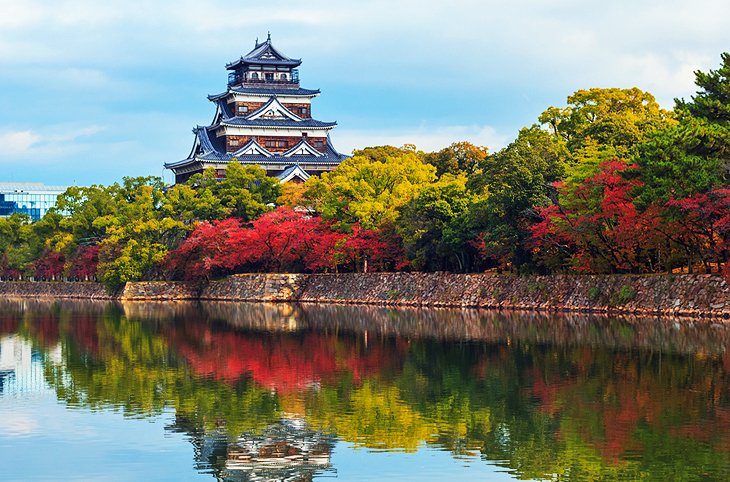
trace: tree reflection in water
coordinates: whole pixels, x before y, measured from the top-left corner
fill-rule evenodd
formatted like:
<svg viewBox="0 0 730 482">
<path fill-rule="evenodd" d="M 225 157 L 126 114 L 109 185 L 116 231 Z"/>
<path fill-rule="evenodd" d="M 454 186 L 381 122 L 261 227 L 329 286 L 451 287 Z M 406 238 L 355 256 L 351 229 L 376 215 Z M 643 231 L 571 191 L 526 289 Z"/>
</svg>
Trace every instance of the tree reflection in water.
<svg viewBox="0 0 730 482">
<path fill-rule="evenodd" d="M 416 451 L 425 444 L 452 452 L 455 456 L 475 455 L 504 467 L 517 478 L 558 478 L 562 480 L 678 480 L 730 478 L 730 329 L 725 324 L 658 319 L 623 319 L 572 315 L 504 314 L 477 310 L 395 309 L 371 307 L 225 303 L 186 304 L 63 302 L 50 303 L 1 301 L 0 306 L 0 335 L 20 334 L 46 353 L 60 343 L 64 362 L 45 364 L 45 379 L 68 406 L 104 410 L 114 409 L 135 417 L 154 416 L 173 409 L 176 421 L 167 430 L 186 433 L 195 447 L 197 467 L 226 480 L 307 480 L 332 468 L 330 458 L 335 439 L 373 450 Z"/>
</svg>

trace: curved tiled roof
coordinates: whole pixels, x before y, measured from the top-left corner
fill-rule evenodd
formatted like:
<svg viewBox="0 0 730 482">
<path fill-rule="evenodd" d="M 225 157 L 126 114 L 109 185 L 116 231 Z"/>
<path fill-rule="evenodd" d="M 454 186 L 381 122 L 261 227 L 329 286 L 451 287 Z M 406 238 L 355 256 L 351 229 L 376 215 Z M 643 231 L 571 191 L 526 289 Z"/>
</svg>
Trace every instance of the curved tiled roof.
<svg viewBox="0 0 730 482">
<path fill-rule="evenodd" d="M 256 42 L 254 49 L 239 59 L 226 65 L 226 69 L 233 69 L 242 64 L 256 64 L 279 65 L 290 66 L 294 67 L 301 64 L 301 59 L 293 59 L 288 57 L 274 47 L 269 36 L 265 42 L 261 43 Z"/>
<path fill-rule="evenodd" d="M 302 181 L 306 181 L 311 175 L 308 173 L 297 164 L 289 167 L 283 171 L 283 172 L 276 176 L 281 182 L 286 182 L 290 180 L 295 177 L 299 177 Z"/>
<path fill-rule="evenodd" d="M 281 153 L 271 153 L 267 155 L 258 154 L 252 155 L 240 155 L 236 156 L 232 153 L 224 152 L 222 148 L 218 148 L 210 137 L 208 128 L 199 126 L 194 131 L 196 135 L 196 141 L 188 158 L 177 162 L 164 164 L 166 168 L 175 169 L 199 162 L 205 163 L 228 162 L 235 159 L 244 164 L 309 164 L 336 165 L 349 157 L 336 151 L 328 135 L 325 151 L 321 156 L 311 155 L 292 155 L 286 156 Z M 292 148 L 287 152 L 293 152 Z"/>
<path fill-rule="evenodd" d="M 331 128 L 336 126 L 338 122 L 325 122 L 312 119 L 306 119 L 301 121 L 297 121 L 286 119 L 255 119 L 253 120 L 242 117 L 235 117 L 221 121 L 221 125 L 250 127 L 277 128 Z"/>
<path fill-rule="evenodd" d="M 245 145 L 236 151 L 231 154 L 232 157 L 237 157 L 241 156 L 246 155 L 245 152 L 249 150 L 257 151 L 259 155 L 262 155 L 266 157 L 272 157 L 274 154 L 270 152 L 260 145 L 257 141 L 252 139 L 248 141 Z"/>
<path fill-rule="evenodd" d="M 315 157 L 320 157 L 324 155 L 308 143 L 306 138 L 302 138 L 297 144 L 288 150 L 281 155 L 285 157 L 290 157 L 294 156 L 297 151 L 301 149 L 308 152 Z"/>
<path fill-rule="evenodd" d="M 292 112 L 281 103 L 276 96 L 272 96 L 265 104 L 255 111 L 246 116 L 245 117 L 249 120 L 255 120 L 260 118 L 269 110 L 274 110 L 279 112 L 290 120 L 301 122 L 303 119 Z"/>
<path fill-rule="evenodd" d="M 320 94 L 320 89 L 315 90 L 300 88 L 290 88 L 278 86 L 276 87 L 265 87 L 242 87 L 232 88 L 222 94 L 209 95 L 208 99 L 212 101 L 216 101 L 227 96 L 231 93 L 233 93 L 267 95 L 286 96 L 315 96 Z"/>
</svg>

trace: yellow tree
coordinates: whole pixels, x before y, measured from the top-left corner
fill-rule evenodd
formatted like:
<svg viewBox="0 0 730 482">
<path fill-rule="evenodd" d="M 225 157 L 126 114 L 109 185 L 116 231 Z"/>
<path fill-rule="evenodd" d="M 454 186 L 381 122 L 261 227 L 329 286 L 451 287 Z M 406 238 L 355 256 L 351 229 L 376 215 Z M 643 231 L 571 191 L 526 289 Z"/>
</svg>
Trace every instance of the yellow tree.
<svg viewBox="0 0 730 482">
<path fill-rule="evenodd" d="M 436 170 L 434 166 L 424 163 L 416 152 L 397 150 L 386 151 L 384 156 L 379 156 L 380 160 L 374 160 L 372 155 L 356 155 L 342 162 L 336 170 L 324 174 L 320 177 L 312 177 L 305 184 L 304 200 L 307 205 L 321 214 L 323 218 L 333 220 L 345 226 L 358 222 L 365 229 L 375 228 L 385 223 L 392 223 L 398 217 L 398 209 L 409 201 L 424 187 L 436 180 Z"/>
</svg>

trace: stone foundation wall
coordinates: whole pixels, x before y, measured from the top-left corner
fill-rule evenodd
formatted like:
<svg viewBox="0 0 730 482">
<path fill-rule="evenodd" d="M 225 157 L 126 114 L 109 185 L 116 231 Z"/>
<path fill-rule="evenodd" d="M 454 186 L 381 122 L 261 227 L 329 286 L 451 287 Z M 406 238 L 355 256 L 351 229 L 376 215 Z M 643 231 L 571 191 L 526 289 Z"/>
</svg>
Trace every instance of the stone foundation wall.
<svg viewBox="0 0 730 482">
<path fill-rule="evenodd" d="M 310 277 L 298 301 L 328 303 L 353 303 L 471 307 L 547 311 L 603 312 L 699 317 L 704 316 L 730 317 L 730 288 L 721 277 L 711 275 L 643 276 L 621 275 L 585 275 L 519 276 L 479 274 L 421 273 L 371 273 L 366 274 L 318 275 Z"/>
<path fill-rule="evenodd" d="M 128 283 L 122 292 L 114 296 L 107 294 L 102 285 L 94 283 L 30 282 L 0 282 L 0 297 L 34 297 L 142 300 L 184 300 L 195 299 L 237 301 L 295 301 L 311 303 L 463 307 L 544 311 L 603 312 L 694 317 L 708 316 L 730 318 L 730 288 L 721 277 L 712 275 L 642 276 L 602 276 L 594 275 L 516 276 L 481 274 L 420 273 L 369 273 L 364 274 L 311 275 L 293 274 L 242 274 L 202 285 L 191 283 L 163 282 L 144 282 Z"/>
<path fill-rule="evenodd" d="M 211 300 L 242 301 L 296 301 L 301 297 L 303 289 L 314 276 L 298 274 L 244 274 L 240 275 L 234 275 L 222 280 L 214 281 L 203 287 L 200 293 L 200 299 Z"/>
<path fill-rule="evenodd" d="M 103 285 L 99 283 L 87 282 L 40 282 L 18 281 L 10 281 L 8 282 L 0 282 L 0 298 L 43 298 L 66 299 L 115 299 L 114 295 L 107 293 Z"/>
<path fill-rule="evenodd" d="M 127 283 L 118 298 L 125 301 L 146 300 L 194 300 L 199 298 L 200 288 L 192 283 L 157 281 L 149 282 L 131 282 Z"/>
</svg>

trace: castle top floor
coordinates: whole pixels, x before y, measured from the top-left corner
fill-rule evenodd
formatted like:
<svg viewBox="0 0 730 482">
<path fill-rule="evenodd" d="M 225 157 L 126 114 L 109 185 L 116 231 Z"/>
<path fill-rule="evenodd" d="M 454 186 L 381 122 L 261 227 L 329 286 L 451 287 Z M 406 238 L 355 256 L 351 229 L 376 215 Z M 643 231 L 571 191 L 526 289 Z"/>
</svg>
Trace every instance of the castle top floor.
<svg viewBox="0 0 730 482">
<path fill-rule="evenodd" d="M 230 71 L 228 82 L 229 87 L 268 87 L 275 86 L 295 88 L 299 87 L 299 74 L 297 68 L 301 63 L 301 59 L 293 59 L 288 57 L 272 45 L 270 33 L 266 41 L 260 43 L 256 41 L 254 49 L 239 59 L 226 65 L 226 69 Z"/>
</svg>

